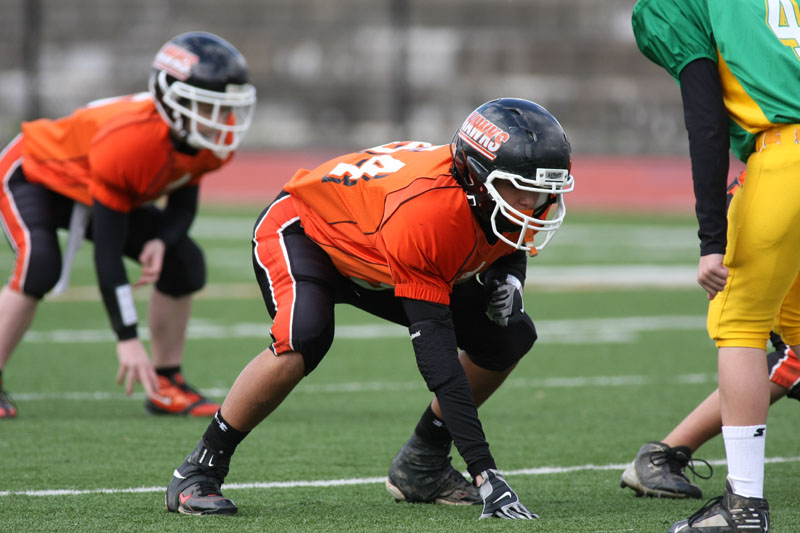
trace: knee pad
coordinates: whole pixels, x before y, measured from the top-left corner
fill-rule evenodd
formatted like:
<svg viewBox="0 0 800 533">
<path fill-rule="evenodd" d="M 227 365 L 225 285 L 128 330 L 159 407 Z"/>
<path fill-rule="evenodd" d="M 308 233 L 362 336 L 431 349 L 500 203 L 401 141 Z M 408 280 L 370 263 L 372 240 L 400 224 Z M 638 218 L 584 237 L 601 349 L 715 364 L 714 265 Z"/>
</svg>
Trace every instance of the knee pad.
<svg viewBox="0 0 800 533">
<path fill-rule="evenodd" d="M 503 371 L 511 367 L 518 362 L 530 351 L 538 337 L 534 323 L 526 313 L 522 320 L 506 327 L 501 327 L 494 324 L 487 326 L 491 331 L 484 331 L 479 338 L 472 338 L 467 342 L 458 342 L 469 356 L 471 361 L 481 368 L 494 371 Z"/>
<path fill-rule="evenodd" d="M 159 291 L 170 296 L 177 297 L 188 295 L 198 291 L 204 287 L 206 280 L 206 267 L 203 252 L 194 241 L 186 237 L 166 252 L 161 274 L 156 286 Z"/>
<path fill-rule="evenodd" d="M 279 299 L 277 308 L 268 304 L 268 309 L 273 319 L 270 334 L 273 340 L 271 348 L 276 355 L 290 351 L 299 352 L 303 356 L 306 376 L 313 371 L 325 356 L 333 342 L 334 334 L 334 304 L 329 289 L 323 284 L 311 282 L 298 282 L 292 291 L 282 291 L 282 294 L 292 293 L 289 299 Z M 267 290 L 266 302 L 272 302 L 271 293 Z"/>
<path fill-rule="evenodd" d="M 21 286 L 22 292 L 35 298 L 40 299 L 53 288 L 59 279 L 62 264 L 61 255 L 57 243 L 49 243 L 50 239 L 39 239 L 34 236 L 32 231 L 31 242 L 36 243 L 31 247 L 24 282 Z"/>
<path fill-rule="evenodd" d="M 307 337 L 299 343 L 298 351 L 302 354 L 305 366 L 304 375 L 309 375 L 320 363 L 330 348 L 332 344 L 334 336 L 334 330 L 333 323 L 328 323 L 324 329 L 315 335 Z"/>
<path fill-rule="evenodd" d="M 333 342 L 335 329 L 334 315 L 329 290 L 325 285 L 314 282 L 301 282 L 297 283 L 297 294 L 301 296 L 296 300 L 294 312 L 295 317 L 292 323 L 292 342 L 295 348 L 303 355 L 305 366 L 305 375 L 307 375 L 317 367 L 329 350 Z"/>
<path fill-rule="evenodd" d="M 274 322 L 270 332 L 273 342 L 269 348 L 277 355 L 291 351 L 297 352 L 302 355 L 304 363 L 304 375 L 309 375 L 320 363 L 332 345 L 334 336 L 334 321 L 321 322 L 300 320 L 292 325 L 292 338 L 291 345 L 280 333 L 283 329 Z"/>
</svg>

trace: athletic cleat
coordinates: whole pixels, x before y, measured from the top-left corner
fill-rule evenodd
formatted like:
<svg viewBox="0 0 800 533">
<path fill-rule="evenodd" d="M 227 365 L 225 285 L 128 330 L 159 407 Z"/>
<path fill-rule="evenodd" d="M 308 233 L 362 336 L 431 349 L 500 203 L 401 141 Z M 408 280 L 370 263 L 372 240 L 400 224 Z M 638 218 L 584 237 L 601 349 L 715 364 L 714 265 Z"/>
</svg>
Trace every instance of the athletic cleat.
<svg viewBox="0 0 800 533">
<path fill-rule="evenodd" d="M 9 418 L 15 418 L 17 415 L 17 410 L 15 405 L 10 395 L 0 385 L 0 419 Z"/>
<path fill-rule="evenodd" d="M 478 490 L 453 467 L 449 455 L 449 445 L 445 448 L 431 446 L 425 443 L 414 434 L 404 445 L 392 461 L 386 483 L 386 490 L 398 501 L 433 503 L 456 505 L 482 505 L 483 501 Z"/>
<path fill-rule="evenodd" d="M 165 495 L 166 508 L 170 512 L 176 512 L 193 515 L 207 515 L 211 514 L 224 515 L 236 514 L 238 509 L 232 500 L 223 496 L 221 486 L 229 469 L 229 458 L 216 455 L 208 448 L 202 438 L 194 450 L 174 472 Z"/>
<path fill-rule="evenodd" d="M 680 446 L 673 448 L 661 442 L 654 441 L 646 443 L 642 446 L 633 462 L 626 468 L 621 477 L 620 484 L 621 488 L 629 487 L 635 491 L 637 496 L 672 498 L 702 498 L 702 490 L 697 486 L 691 483 L 685 475 L 685 468 L 689 468 L 694 475 L 703 479 L 709 479 L 714 472 L 709 463 L 701 459 L 695 460 L 705 464 L 709 469 L 709 474 L 705 476 L 697 473 L 694 467 L 691 452 L 688 447 Z"/>
<path fill-rule="evenodd" d="M 733 493 L 730 484 L 726 482 L 726 489 L 724 495 L 710 500 L 691 516 L 687 519 L 674 523 L 668 533 L 723 533 L 732 532 L 765 533 L 769 532 L 770 523 L 769 508 L 767 500 L 760 498 L 748 498 Z"/>
<path fill-rule="evenodd" d="M 211 417 L 219 410 L 220 405 L 209 400 L 203 396 L 195 389 L 185 382 L 181 373 L 176 373 L 172 377 L 158 376 L 159 389 L 156 395 L 147 398 L 144 409 L 152 414 L 161 414 L 184 415 L 199 417 Z"/>
</svg>

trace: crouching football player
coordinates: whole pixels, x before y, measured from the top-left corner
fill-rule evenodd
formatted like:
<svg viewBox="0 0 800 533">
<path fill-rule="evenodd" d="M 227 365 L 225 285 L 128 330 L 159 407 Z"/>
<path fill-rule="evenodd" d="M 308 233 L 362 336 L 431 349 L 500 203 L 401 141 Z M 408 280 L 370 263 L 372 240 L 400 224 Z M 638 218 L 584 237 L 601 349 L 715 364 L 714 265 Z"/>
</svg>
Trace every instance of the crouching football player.
<svg viewBox="0 0 800 533">
<path fill-rule="evenodd" d="M 482 518 L 537 519 L 522 503 L 498 469 L 478 417 L 477 407 L 493 394 L 536 341 L 536 327 L 521 306 L 526 257 L 542 249 L 561 225 L 565 211 L 563 195 L 573 189 L 570 146 L 562 127 L 546 109 L 528 100 L 505 98 L 487 102 L 470 114 L 456 133 L 453 144 L 437 146 L 422 142 L 396 142 L 338 157 L 312 170 L 299 170 L 254 224 L 253 263 L 266 306 L 272 318 L 272 344 L 244 368 L 197 446 L 175 471 L 165 496 L 169 511 L 196 514 L 234 514 L 238 507 L 220 491 L 237 444 L 281 403 L 299 381 L 317 367 L 334 340 L 334 306 L 343 302 L 407 327 L 420 373 L 435 396 L 412 436 L 392 462 L 387 486 L 396 499 L 483 504 Z M 466 463 L 474 485 L 453 469 L 448 454 L 452 441 Z"/>
</svg>

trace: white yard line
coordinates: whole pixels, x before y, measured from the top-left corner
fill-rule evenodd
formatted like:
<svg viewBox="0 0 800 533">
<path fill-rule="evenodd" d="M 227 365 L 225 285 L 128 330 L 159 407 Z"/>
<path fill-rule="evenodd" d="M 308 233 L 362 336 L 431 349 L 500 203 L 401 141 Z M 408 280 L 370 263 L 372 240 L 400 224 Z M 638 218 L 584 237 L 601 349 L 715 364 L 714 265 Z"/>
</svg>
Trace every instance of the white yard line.
<svg viewBox="0 0 800 533">
<path fill-rule="evenodd" d="M 647 288 L 668 289 L 680 289 L 695 288 L 701 290 L 696 281 L 696 265 L 675 265 L 638 264 L 634 265 L 528 265 L 525 292 L 560 292 Z M 261 295 L 255 281 L 249 282 L 211 283 L 196 295 L 198 299 L 218 300 L 249 299 L 260 299 Z M 57 296 L 49 295 L 48 300 L 53 302 L 86 301 L 99 301 L 100 297 L 98 288 L 92 284 L 82 286 L 71 286 L 63 293 Z M 141 300 L 149 298 L 149 289 L 143 288 L 134 291 L 134 299 Z M 240 269 L 250 269 L 249 265 L 243 264 Z"/>
<path fill-rule="evenodd" d="M 655 379 L 651 376 L 637 375 L 571 377 L 559 377 L 535 379 L 517 378 L 510 378 L 502 385 L 506 389 L 584 388 L 589 387 L 617 387 L 644 386 L 661 383 L 686 384 L 697 384 L 716 383 L 718 376 L 714 373 L 672 375 L 664 379 Z M 421 377 L 418 381 L 398 382 L 359 382 L 316 384 L 300 383 L 293 393 L 301 394 L 327 394 L 420 391 L 427 390 Z M 31 392 L 14 393 L 13 398 L 20 401 L 94 401 L 121 400 L 141 401 L 145 399 L 144 393 L 135 393 L 130 396 L 120 393 L 102 392 L 98 391 L 80 392 L 47 392 L 43 393 Z M 218 388 L 208 388 L 201 391 L 206 397 L 223 398 L 228 394 L 228 389 Z"/>
<path fill-rule="evenodd" d="M 654 288 L 696 288 L 701 290 L 696 280 L 697 272 L 697 265 L 609 265 L 527 266 L 525 291 L 536 292 L 545 291 L 549 292 L 612 289 Z"/>
<path fill-rule="evenodd" d="M 303 487 L 335 487 L 357 485 L 380 484 L 385 482 L 386 477 L 366 477 L 323 480 L 302 480 L 275 482 L 232 483 L 223 485 L 226 490 L 280 489 Z M 42 497 L 75 496 L 98 494 L 157 493 L 165 491 L 165 486 L 148 487 L 104 488 L 78 490 L 72 489 L 50 489 L 7 491 L 0 491 L 0 497 L 7 496 L 35 496 Z M 602 465 L 586 464 L 571 466 L 549 466 L 503 471 L 506 476 L 539 475 L 547 475 L 591 471 L 622 471 L 628 464 L 610 464 Z M 780 463 L 793 463 L 800 462 L 800 457 L 774 457 L 765 459 L 768 464 Z M 724 465 L 727 461 L 720 459 L 707 461 L 713 465 Z"/>
<path fill-rule="evenodd" d="M 577 344 L 630 343 L 636 341 L 641 333 L 659 331 L 705 331 L 707 318 L 703 315 L 663 315 L 659 316 L 640 316 L 605 318 L 551 320 L 535 320 L 540 344 Z M 269 322 L 261 322 L 228 324 L 208 319 L 192 319 L 189 324 L 188 339 L 268 338 Z M 25 334 L 24 343 L 89 343 L 114 341 L 112 334 L 107 328 L 98 329 L 30 330 Z M 408 336 L 407 328 L 389 323 L 374 324 L 338 325 L 336 329 L 336 339 L 346 339 L 404 338 Z M 141 338 L 149 339 L 149 332 L 143 325 L 139 330 Z"/>
<path fill-rule="evenodd" d="M 650 317 L 626 317 L 595 319 L 549 320 L 537 321 L 538 344 L 576 344 L 631 343 L 637 341 L 642 333 L 658 331 L 704 331 L 706 318 L 701 315 L 694 316 L 666 315 Z M 653 382 L 652 377 L 637 375 L 617 376 L 568 377 L 540 379 L 508 379 L 505 388 L 538 388 L 647 385 Z M 205 319 L 191 320 L 188 333 L 188 339 L 268 338 L 269 323 L 254 323 L 224 324 Z M 296 391 L 307 393 L 377 392 L 424 389 L 422 381 L 409 382 L 361 382 L 330 384 L 301 384 Z M 106 329 L 76 330 L 28 331 L 23 342 L 52 344 L 113 342 L 112 334 Z M 407 338 L 407 328 L 391 324 L 338 325 L 336 338 L 343 339 Z M 25 401 L 44 400 L 73 400 L 77 401 L 121 399 L 127 398 L 123 394 L 95 391 L 85 392 L 35 393 L 18 392 L 13 395 L 16 399 Z M 675 383 L 708 383 L 716 381 L 716 374 L 688 374 L 669 378 Z M 210 389 L 202 391 L 208 396 L 223 397 L 228 393 L 226 389 Z M 147 327 L 140 327 L 140 336 L 145 339 L 149 337 Z M 143 399 L 134 393 L 133 399 Z"/>
</svg>

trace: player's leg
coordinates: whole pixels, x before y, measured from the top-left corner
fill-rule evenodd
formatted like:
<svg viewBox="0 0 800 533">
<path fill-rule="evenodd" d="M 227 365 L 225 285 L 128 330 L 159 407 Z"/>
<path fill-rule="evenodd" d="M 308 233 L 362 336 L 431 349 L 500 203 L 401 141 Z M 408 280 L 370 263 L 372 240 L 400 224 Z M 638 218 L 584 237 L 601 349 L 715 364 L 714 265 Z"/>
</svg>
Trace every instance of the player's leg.
<svg viewBox="0 0 800 533">
<path fill-rule="evenodd" d="M 146 405 L 148 411 L 155 413 L 176 413 L 194 416 L 212 416 L 219 408 L 219 404 L 208 399 L 186 381 L 181 370 L 185 352 L 184 348 L 194 294 L 205 286 L 206 272 L 203 253 L 194 241 L 186 237 L 166 250 L 161 276 L 154 286 L 149 303 L 148 317 L 151 339 L 150 344 L 153 364 L 159 379 L 158 397 L 150 398 Z M 164 398 L 168 398 L 170 403 L 164 404 Z"/>
<path fill-rule="evenodd" d="M 192 302 L 192 295 L 172 296 L 154 288 L 150 298 L 148 313 L 148 320 L 151 336 L 150 346 L 153 364 L 158 376 L 158 392 L 146 400 L 145 407 L 148 412 L 155 414 L 177 414 L 201 417 L 210 417 L 219 409 L 220 405 L 212 401 L 187 382 L 182 371 L 184 348 Z"/>
<path fill-rule="evenodd" d="M 192 306 L 192 298 L 190 294 L 179 296 L 170 296 L 155 288 L 152 292 L 149 302 L 148 311 L 148 322 L 151 340 L 150 344 L 153 363 L 156 368 L 171 367 L 180 367 L 182 363 L 187 330 Z"/>
<path fill-rule="evenodd" d="M 661 442 L 671 447 L 685 446 L 692 454 L 706 442 L 721 433 L 722 420 L 720 410 L 719 392 L 718 388 L 705 399 L 664 438 Z M 770 379 L 770 405 L 786 395 L 789 389 L 800 380 L 800 363 L 794 353 L 785 345 L 780 336 L 773 332 L 770 336 L 774 350 L 767 355 L 767 369 Z"/>
<path fill-rule="evenodd" d="M 473 362 L 469 354 L 462 350 L 459 354 L 459 361 L 464 369 L 471 387 L 476 406 L 480 407 L 502 384 L 514 369 L 516 365 L 516 362 L 507 369 L 499 370 L 488 370 L 479 366 Z M 437 418 L 442 419 L 443 417 L 437 398 L 434 397 L 431 404 L 431 409 Z"/>
<path fill-rule="evenodd" d="M 239 375 L 222 405 L 220 413 L 231 426 L 243 432 L 249 431 L 270 414 L 286 397 L 302 378 L 316 368 L 332 345 L 334 333 L 334 310 L 336 287 L 343 280 L 323 250 L 304 235 L 298 220 L 292 223 L 294 210 L 287 202 L 280 202 L 280 196 L 269 213 L 258 222 L 254 246 L 254 271 L 268 311 L 273 320 L 270 333 L 273 340 L 272 345 L 251 361 Z"/>
<path fill-rule="evenodd" d="M 185 378 L 182 369 L 186 336 L 191 311 L 193 294 L 203 288 L 206 278 L 206 272 L 203 253 L 196 243 L 186 235 L 167 248 L 164 255 L 161 274 L 152 291 L 148 309 L 148 321 L 152 362 L 158 377 L 158 392 L 145 400 L 145 409 L 152 414 L 186 415 L 211 417 L 219 408 L 219 404 L 210 400 L 189 384 Z M 164 218 L 164 211 L 152 206 L 132 210 L 124 254 L 132 259 L 137 260 L 145 243 L 155 237 Z"/>
<path fill-rule="evenodd" d="M 0 293 L 0 419 L 16 418 L 17 414 L 16 405 L 11 396 L 5 389 L 3 383 L 3 370 L 12 353 L 30 326 L 34 316 L 38 300 L 22 293 L 16 292 L 5 286 Z"/>
<path fill-rule="evenodd" d="M 620 487 L 633 489 L 638 496 L 673 498 L 702 498 L 702 489 L 690 481 L 686 474 L 687 467 L 696 477 L 708 480 L 713 472 L 708 464 L 708 475 L 696 469 L 695 461 L 707 465 L 706 461 L 692 458 L 693 454 L 706 442 L 721 433 L 722 421 L 720 410 L 719 390 L 715 390 L 688 414 L 663 440 L 644 443 L 636 456 L 623 473 L 620 482 Z M 770 377 L 770 404 L 787 395 L 789 388 L 800 380 L 800 362 L 777 334 L 771 333 L 774 351 L 767 355 L 767 366 Z"/>
<path fill-rule="evenodd" d="M 457 505 L 475 505 L 483 503 L 477 488 L 467 480 L 452 466 L 450 454 L 452 439 L 445 423 L 438 401 L 435 397 L 423 414 L 414 432 L 394 458 L 390 467 L 386 486 L 391 495 L 398 501 L 443 503 Z M 459 359 L 470 383 L 477 407 L 481 405 L 500 385 L 510 373 L 513 367 L 499 372 L 482 369 L 474 363 L 466 352 L 460 351 Z"/>
<path fill-rule="evenodd" d="M 797 326 L 787 321 L 787 312 L 797 312 L 785 303 L 791 292 L 798 290 L 796 281 L 800 270 L 800 250 L 795 244 L 800 237 L 797 221 L 800 216 L 800 207 L 795 200 L 800 192 L 796 177 L 800 164 L 800 155 L 794 145 L 774 144 L 749 157 L 747 180 L 733 199 L 729 213 L 728 247 L 724 261 L 730 272 L 726 287 L 709 305 L 708 330 L 719 346 L 720 405 L 730 481 L 734 493 L 744 497 L 759 498 L 763 497 L 763 470 L 767 412 L 770 400 L 768 373 L 763 363 L 765 342 L 776 316 L 780 328 L 788 327 L 788 331 L 780 331 L 788 343 L 799 340 L 796 332 Z"/>
<path fill-rule="evenodd" d="M 474 279 L 456 286 L 451 298 L 451 306 L 458 344 L 465 349 L 459 353 L 459 359 L 469 382 L 477 406 L 483 404 L 502 384 L 521 358 L 529 351 L 536 339 L 535 327 L 529 317 L 518 323 L 501 328 L 486 317 L 483 289 Z M 452 467 L 449 455 L 452 439 L 443 419 L 436 397 L 426 408 L 411 437 L 395 456 L 390 467 L 386 489 L 399 501 L 418 501 L 454 504 L 482 504 L 482 499 L 476 488 Z"/>
<path fill-rule="evenodd" d="M 716 389 L 667 435 L 661 442 L 672 447 L 685 446 L 692 454 L 706 442 L 721 433 L 722 419 L 720 409 L 719 389 Z M 787 395 L 787 389 L 771 380 L 769 387 L 771 404 Z M 776 354 L 779 352 L 773 352 L 769 355 Z M 773 364 L 767 367 L 772 368 Z"/>
<path fill-rule="evenodd" d="M 709 304 L 708 331 L 719 348 L 718 360 L 722 427 L 728 467 L 728 482 L 722 499 L 717 503 L 674 525 L 672 530 L 710 531 L 714 522 L 724 521 L 735 526 L 744 520 L 731 506 L 752 508 L 752 518 L 759 520 L 755 530 L 766 531 L 769 523 L 769 509 L 763 493 L 766 420 L 770 399 L 768 375 L 763 360 L 767 338 L 776 316 L 785 340 L 791 344 L 800 340 L 799 328 L 784 317 L 782 306 L 800 272 L 800 250 L 795 244 L 800 238 L 800 207 L 796 200 L 800 192 L 796 177 L 800 164 L 800 153 L 793 143 L 769 144 L 749 157 L 746 182 L 733 198 L 728 215 L 728 242 L 724 261 L 729 270 L 727 285 Z"/>
<path fill-rule="evenodd" d="M 674 523 L 669 532 L 702 533 L 706 532 L 750 530 L 764 532 L 769 531 L 769 504 L 763 497 L 764 462 L 764 448 L 770 384 L 761 359 L 765 351 L 755 347 L 721 346 L 719 350 L 719 393 L 728 470 L 725 490 L 721 498 L 710 501 L 688 518 Z M 734 399 L 736 388 L 742 396 Z"/>
<path fill-rule="evenodd" d="M 32 323 L 38 303 L 55 285 L 60 272 L 61 258 L 56 229 L 71 206 L 72 202 L 28 181 L 22 173 L 19 142 L 15 140 L 2 153 L 0 160 L 0 223 L 15 254 L 15 259 L 9 282 L 0 291 L 0 419 L 17 417 L 17 408 L 3 385 L 3 371 L 13 352 Z"/>
<path fill-rule="evenodd" d="M 333 313 L 336 273 L 327 255 L 304 235 L 290 203 L 277 201 L 260 216 L 256 226 L 253 255 L 254 267 L 267 309 L 274 320 L 270 331 L 273 341 L 269 348 L 258 354 L 240 373 L 222 405 L 193 451 L 175 471 L 166 493 L 166 503 L 168 511 L 192 514 L 232 514 L 238 511 L 234 503 L 222 495 L 220 488 L 228 472 L 231 458 L 241 440 L 279 405 L 303 377 L 315 369 L 331 345 L 333 338 Z"/>
<path fill-rule="evenodd" d="M 305 367 L 303 357 L 299 352 L 287 352 L 276 356 L 271 349 L 266 349 L 249 362 L 237 378 L 224 401 L 220 412 L 230 425 L 244 432 L 251 430 L 276 409 L 305 375 Z"/>
<path fill-rule="evenodd" d="M 7 285 L 0 290 L 0 372 L 1 372 L 13 351 L 31 324 L 39 300 L 29 295 L 15 291 Z"/>
<path fill-rule="evenodd" d="M 718 391 L 716 390 L 702 402 L 662 441 L 651 441 L 643 444 L 634 459 L 623 472 L 620 479 L 620 487 L 633 489 L 637 496 L 672 498 L 702 498 L 702 491 L 700 487 L 691 483 L 685 472 L 687 467 L 698 477 L 709 479 L 713 471 L 706 461 L 692 458 L 693 449 L 688 443 L 701 443 L 719 433 L 721 425 Z M 694 461 L 702 462 L 708 467 L 708 474 L 696 471 Z"/>
<path fill-rule="evenodd" d="M 452 466 L 450 454 L 452 439 L 441 418 L 441 411 L 436 417 L 429 404 L 411 437 L 393 459 L 386 484 L 387 491 L 398 501 L 452 504 L 457 505 L 482 504 L 483 500 L 475 487 Z M 404 326 L 410 325 L 400 300 L 395 298 L 392 290 L 366 290 L 347 280 L 341 288 L 341 300 L 369 313 Z M 459 358 L 466 356 L 462 353 Z"/>
<path fill-rule="evenodd" d="M 165 496 L 166 506 L 169 511 L 187 514 L 236 514 L 237 506 L 222 494 L 221 487 L 229 471 L 231 458 L 239 443 L 284 400 L 304 375 L 305 367 L 303 356 L 296 352 L 281 353 L 278 357 L 270 349 L 266 349 L 257 356 L 242 370 L 217 413 L 193 451 L 174 472 Z"/>
<path fill-rule="evenodd" d="M 690 453 L 694 453 L 701 445 L 720 433 L 722 424 L 720 411 L 719 390 L 717 388 L 699 404 L 664 438 L 662 442 L 672 447 L 685 446 Z"/>
</svg>

